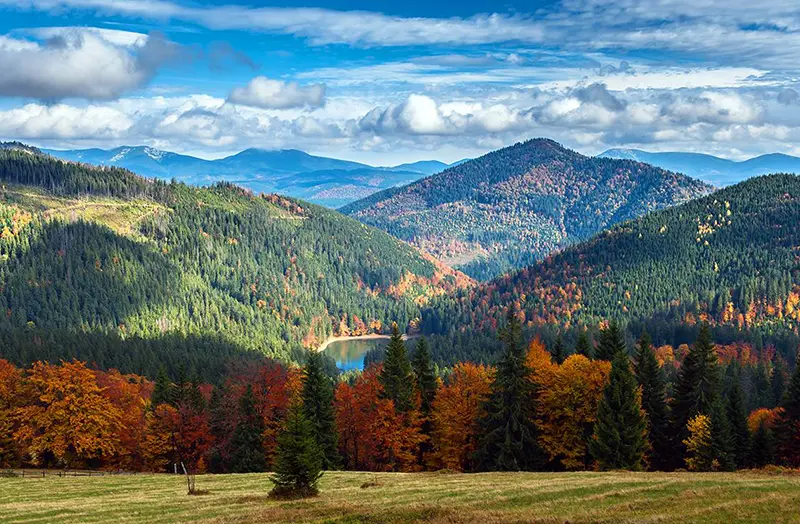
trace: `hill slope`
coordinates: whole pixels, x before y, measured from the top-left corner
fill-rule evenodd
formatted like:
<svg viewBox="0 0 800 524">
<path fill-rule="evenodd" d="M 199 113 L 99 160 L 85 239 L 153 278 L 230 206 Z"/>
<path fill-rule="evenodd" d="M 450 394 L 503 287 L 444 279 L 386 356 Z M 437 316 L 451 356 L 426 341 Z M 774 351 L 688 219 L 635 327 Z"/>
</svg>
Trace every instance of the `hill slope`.
<svg viewBox="0 0 800 524">
<path fill-rule="evenodd" d="M 705 154 L 677 152 L 658 152 L 654 153 L 633 149 L 611 149 L 598 156 L 606 158 L 627 159 L 643 162 L 669 170 L 686 174 L 717 186 L 724 186 L 740 182 L 752 177 L 772 173 L 800 173 L 800 158 L 782 154 L 771 154 L 759 156 L 745 161 L 738 162 Z"/>
<path fill-rule="evenodd" d="M 297 150 L 268 150 L 252 148 L 228 157 L 215 160 L 208 160 L 143 146 L 122 146 L 111 150 L 95 149 L 73 150 L 44 150 L 48 154 L 61 159 L 90 164 L 126 168 L 145 176 L 169 180 L 174 178 L 187 184 L 208 185 L 221 181 L 229 181 L 258 192 L 274 192 L 331 207 L 338 207 L 384 189 L 406 184 L 425 176 L 445 169 L 448 165 L 435 161 L 424 161 L 392 167 L 375 167 L 360 163 L 313 155 Z"/>
<path fill-rule="evenodd" d="M 539 263 L 489 283 L 458 300 L 439 303 L 424 314 L 424 325 L 428 331 L 454 334 L 466 328 L 474 333 L 493 330 L 511 304 L 521 309 L 529 327 L 535 328 L 550 324 L 568 327 L 580 325 L 596 326 L 607 319 L 654 321 L 656 326 L 676 325 L 691 326 L 704 319 L 716 326 L 730 329 L 763 328 L 767 333 L 794 332 L 800 327 L 800 176 L 772 175 L 752 179 L 690 202 L 620 224 L 586 241 L 552 256 Z M 793 357 L 796 346 L 787 352 Z"/>
<path fill-rule="evenodd" d="M 562 247 L 586 238 L 611 225 L 709 193 L 710 187 L 687 177 L 632 161 L 590 158 L 564 148 L 551 140 L 535 139 L 490 153 L 404 187 L 385 191 L 344 207 L 342 211 L 367 224 L 380 228 L 429 252 L 445 263 L 453 266 L 478 279 L 488 279 L 508 270 L 528 265 Z"/>
<path fill-rule="evenodd" d="M 96 168 L 61 161 L 29 151 L 0 150 L 0 180 L 4 184 L 0 201 L 0 312 L 0 356 L 22 363 L 39 358 L 79 358 L 153 375 L 160 360 L 174 367 L 185 364 L 204 374 L 224 356 L 248 349 L 288 360 L 301 346 L 317 344 L 333 333 L 383 329 L 391 320 L 407 326 L 419 315 L 419 303 L 465 283 L 465 279 L 388 235 L 324 208 L 272 195 L 256 196 L 228 183 L 204 189 L 145 179 L 119 168 Z"/>
</svg>

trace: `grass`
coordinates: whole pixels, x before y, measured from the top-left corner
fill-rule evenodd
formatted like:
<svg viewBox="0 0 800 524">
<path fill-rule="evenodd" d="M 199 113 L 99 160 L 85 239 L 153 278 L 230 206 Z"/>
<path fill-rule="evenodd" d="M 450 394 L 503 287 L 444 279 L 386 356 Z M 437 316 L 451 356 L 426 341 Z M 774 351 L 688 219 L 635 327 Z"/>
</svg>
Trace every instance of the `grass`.
<svg viewBox="0 0 800 524">
<path fill-rule="evenodd" d="M 203 497 L 187 497 L 184 478 L 167 475 L 147 475 L 29 479 L 0 477 L 0 522 L 29 523 L 113 522 L 118 523 L 219 522 L 223 523 L 270 522 L 402 523 L 409 522 L 455 523 L 474 522 L 485 524 L 512 522 L 701 522 L 729 524 L 733 522 L 800 523 L 800 476 L 747 473 L 692 474 L 688 473 L 534 473 L 452 474 L 422 473 L 410 474 L 335 472 L 323 476 L 320 497 L 298 501 L 272 501 L 267 496 L 271 485 L 266 474 L 198 476 L 196 488 L 208 491 Z M 362 490 L 365 483 L 378 483 Z"/>
</svg>

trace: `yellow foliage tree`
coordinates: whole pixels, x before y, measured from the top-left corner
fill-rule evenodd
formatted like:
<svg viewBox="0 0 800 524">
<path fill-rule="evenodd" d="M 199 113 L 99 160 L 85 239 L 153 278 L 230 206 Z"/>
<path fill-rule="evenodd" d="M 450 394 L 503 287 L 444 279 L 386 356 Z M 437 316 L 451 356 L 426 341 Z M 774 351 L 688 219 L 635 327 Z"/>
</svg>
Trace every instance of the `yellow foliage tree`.
<svg viewBox="0 0 800 524">
<path fill-rule="evenodd" d="M 714 457 L 710 418 L 702 413 L 689 420 L 687 427 L 690 435 L 683 442 L 686 447 L 687 453 L 685 460 L 687 467 L 690 471 L 712 471 L 718 469 L 719 465 L 717 461 Z"/>
</svg>

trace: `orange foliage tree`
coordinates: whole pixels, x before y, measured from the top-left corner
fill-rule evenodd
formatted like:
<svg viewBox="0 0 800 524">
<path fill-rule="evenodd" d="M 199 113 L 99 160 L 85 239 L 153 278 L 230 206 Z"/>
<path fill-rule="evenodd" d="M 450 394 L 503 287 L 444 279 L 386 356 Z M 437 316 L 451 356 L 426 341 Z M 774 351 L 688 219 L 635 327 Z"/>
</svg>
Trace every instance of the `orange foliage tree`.
<svg viewBox="0 0 800 524">
<path fill-rule="evenodd" d="M 145 415 L 148 402 L 153 390 L 153 383 L 140 376 L 136 375 L 124 375 L 115 369 L 107 372 L 95 371 L 97 383 L 103 389 L 103 393 L 119 411 L 121 415 L 117 438 L 121 445 L 119 455 L 114 457 L 111 464 L 120 469 L 131 470 L 141 470 L 144 465 L 142 459 L 140 447 L 144 435 L 146 419 Z"/>
<path fill-rule="evenodd" d="M 119 435 L 123 427 L 121 411 L 103 393 L 103 389 L 98 385 L 94 372 L 77 360 L 57 366 L 42 362 L 34 363 L 23 383 L 24 395 L 33 401 L 16 410 L 18 423 L 15 438 L 22 442 L 25 450 L 34 464 L 45 464 L 52 459 L 66 467 L 88 464 L 90 460 L 112 457 L 121 450 Z"/>
<path fill-rule="evenodd" d="M 447 384 L 440 389 L 433 403 L 431 417 L 433 424 L 433 431 L 432 435 L 435 452 L 431 462 L 434 467 L 445 468 L 462 471 L 470 469 L 472 456 L 477 446 L 478 421 L 485 415 L 484 403 L 489 399 L 494 372 L 494 368 L 465 362 L 457 364 L 453 369 Z"/>
<path fill-rule="evenodd" d="M 22 372 L 6 360 L 0 359 L 0 468 L 9 467 L 18 463 L 16 442 L 13 437 L 14 427 L 14 410 L 20 401 L 19 394 L 19 388 L 22 378 Z"/>
</svg>

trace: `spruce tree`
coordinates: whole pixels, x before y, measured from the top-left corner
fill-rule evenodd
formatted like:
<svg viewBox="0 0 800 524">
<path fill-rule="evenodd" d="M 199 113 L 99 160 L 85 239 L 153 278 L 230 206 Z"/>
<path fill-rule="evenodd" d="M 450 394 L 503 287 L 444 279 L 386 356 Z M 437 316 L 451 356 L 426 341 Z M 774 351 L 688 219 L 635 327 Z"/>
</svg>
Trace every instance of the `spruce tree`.
<svg viewBox="0 0 800 524">
<path fill-rule="evenodd" d="M 666 400 L 666 384 L 663 371 L 659 365 L 648 334 L 644 332 L 637 343 L 636 362 L 636 371 L 637 381 L 641 388 L 641 396 L 642 408 L 647 416 L 650 450 L 649 465 L 651 469 L 660 470 L 668 470 L 675 467 L 674 450 L 669 423 L 669 412 Z"/>
<path fill-rule="evenodd" d="M 509 311 L 507 325 L 502 331 L 500 337 L 504 344 L 504 354 L 498 363 L 489 399 L 486 405 L 486 414 L 480 421 L 480 439 L 475 459 L 477 469 L 485 471 L 528 471 L 540 468 L 544 463 L 544 455 L 537 441 L 537 429 L 534 422 L 535 406 L 535 387 L 529 379 L 529 370 L 525 361 L 526 356 L 522 340 L 521 325 L 513 312 Z"/>
<path fill-rule="evenodd" d="M 725 406 L 720 396 L 712 404 L 709 417 L 711 425 L 711 430 L 712 452 L 716 462 L 715 469 L 723 471 L 732 471 L 736 469 L 735 454 L 735 449 Z"/>
<path fill-rule="evenodd" d="M 697 339 L 684 360 L 678 373 L 673 404 L 672 408 L 676 434 L 681 441 L 687 437 L 687 423 L 698 414 L 710 415 L 711 408 L 719 395 L 719 379 L 718 360 L 715 353 L 710 331 L 707 324 L 702 324 Z"/>
<path fill-rule="evenodd" d="M 208 464 L 208 470 L 213 473 L 227 473 L 230 462 L 230 441 L 235 430 L 231 423 L 230 396 L 219 388 L 215 387 L 212 392 L 208 407 L 209 415 L 209 427 L 214 443 L 209 453 Z"/>
<path fill-rule="evenodd" d="M 316 442 L 323 455 L 322 468 L 328 470 L 337 469 L 340 465 L 340 458 L 338 448 L 338 432 L 336 426 L 333 385 L 329 377 L 324 373 L 322 355 L 314 350 L 308 353 L 302 393 L 302 399 L 305 417 L 311 424 Z"/>
<path fill-rule="evenodd" d="M 772 372 L 771 383 L 772 397 L 777 407 L 782 404 L 786 390 L 786 378 L 787 372 L 785 360 L 780 355 L 776 355 Z"/>
<path fill-rule="evenodd" d="M 775 435 L 777 443 L 777 458 L 781 463 L 791 467 L 800 467 L 800 360 L 799 358 L 780 407 L 782 408 L 775 427 Z"/>
<path fill-rule="evenodd" d="M 396 410 L 400 412 L 408 412 L 412 406 L 414 382 L 412 370 L 407 354 L 404 342 L 395 323 L 392 329 L 392 334 L 387 348 L 382 370 L 378 378 L 383 388 L 383 397 L 393 401 Z"/>
<path fill-rule="evenodd" d="M 637 390 L 637 382 L 631 367 L 629 358 L 623 350 L 619 350 L 614 356 L 609 380 L 598 408 L 598 413 L 593 436 L 589 443 L 589 449 L 592 455 L 599 463 L 602 469 L 617 469 L 638 470 L 642 468 L 645 451 L 647 447 L 647 421 L 642 409 L 641 398 Z"/>
<path fill-rule="evenodd" d="M 775 463 L 775 444 L 773 432 L 766 425 L 762 420 L 752 439 L 752 445 L 749 460 L 753 467 L 760 468 Z"/>
<path fill-rule="evenodd" d="M 151 398 L 151 405 L 153 409 L 160 404 L 175 404 L 174 386 L 171 382 L 164 366 L 161 366 L 159 369 Z"/>
<path fill-rule="evenodd" d="M 725 395 L 726 409 L 729 423 L 736 466 L 738 468 L 743 468 L 747 466 L 751 448 L 750 433 L 747 424 L 747 410 L 745 404 L 745 400 L 741 386 L 738 365 L 731 364 L 731 371 L 729 375 L 730 384 Z"/>
<path fill-rule="evenodd" d="M 627 354 L 627 350 L 625 342 L 624 334 L 620 328 L 616 321 L 611 321 L 606 329 L 601 331 L 600 338 L 597 349 L 595 353 L 595 358 L 599 360 L 613 361 L 617 353 L 622 352 Z"/>
<path fill-rule="evenodd" d="M 579 333 L 576 344 L 575 351 L 576 354 L 584 356 L 590 359 L 594 358 L 594 352 L 591 345 L 588 334 L 585 330 L 581 330 Z"/>
<path fill-rule="evenodd" d="M 563 339 L 561 335 L 559 334 L 554 344 L 553 348 L 551 352 L 553 359 L 557 364 L 562 364 L 565 359 L 565 352 Z"/>
<path fill-rule="evenodd" d="M 287 414 L 284 427 L 277 439 L 277 454 L 274 472 L 270 479 L 274 486 L 270 494 L 274 498 L 297 498 L 315 496 L 318 492 L 317 483 L 323 474 L 322 469 L 323 455 L 314 438 L 314 432 L 311 422 L 305 418 L 302 403 L 295 402 L 290 408 Z"/>
<path fill-rule="evenodd" d="M 230 468 L 232 472 L 238 473 L 264 472 L 267 468 L 267 462 L 263 444 L 263 435 L 265 428 L 263 420 L 257 409 L 252 387 L 249 385 L 239 401 L 238 422 L 231 438 L 230 449 Z"/>
<path fill-rule="evenodd" d="M 413 358 L 411 364 L 414 375 L 414 383 L 417 390 L 420 395 L 421 402 L 420 406 L 423 417 L 428 417 L 437 391 L 437 381 L 431 361 L 431 356 L 427 341 L 424 337 L 420 337 L 416 345 Z"/>
</svg>

